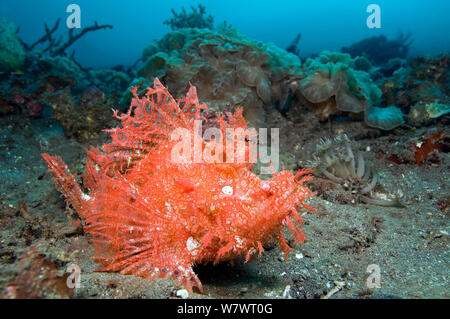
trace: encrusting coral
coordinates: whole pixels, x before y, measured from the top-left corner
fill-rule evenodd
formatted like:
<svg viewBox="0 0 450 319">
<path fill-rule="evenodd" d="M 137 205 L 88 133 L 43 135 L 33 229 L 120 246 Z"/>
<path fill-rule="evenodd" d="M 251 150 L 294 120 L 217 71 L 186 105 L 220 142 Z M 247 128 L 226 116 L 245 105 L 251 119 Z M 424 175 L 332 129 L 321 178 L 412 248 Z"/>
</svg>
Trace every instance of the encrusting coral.
<svg viewBox="0 0 450 319">
<path fill-rule="evenodd" d="M 314 171 L 335 183 L 342 185 L 353 194 L 356 194 L 360 200 L 366 203 L 384 206 L 392 206 L 403 207 L 403 205 L 397 197 L 392 200 L 375 199 L 373 194 L 378 181 L 378 175 L 365 161 L 361 151 L 353 152 L 356 147 L 356 143 L 352 141 L 345 135 L 339 135 L 332 140 L 328 139 L 323 140 L 317 145 L 313 156 L 313 160 L 309 161 L 308 166 L 314 168 Z"/>
<path fill-rule="evenodd" d="M 301 62 L 298 57 L 279 48 L 272 44 L 265 44 L 248 38 L 232 27 L 228 27 L 217 30 L 212 30 L 191 28 L 181 29 L 170 32 L 162 39 L 153 43 L 144 50 L 142 60 L 145 61 L 138 71 L 138 76 L 151 80 L 155 77 L 160 78 L 163 84 L 168 86 L 174 94 L 179 95 L 187 91 L 189 82 L 199 89 L 199 98 L 207 104 L 209 108 L 216 111 L 224 109 L 226 105 L 243 108 L 245 118 L 255 127 L 261 126 L 264 122 L 264 106 L 278 101 L 282 106 L 287 96 L 284 83 L 289 82 L 291 78 L 299 78 Z"/>
<path fill-rule="evenodd" d="M 23 45 L 27 51 L 32 51 L 36 47 L 41 44 L 46 43 L 46 46 L 38 53 L 47 54 L 52 57 L 59 56 L 66 56 L 66 50 L 74 44 L 78 40 L 83 37 L 87 33 L 104 29 L 113 29 L 113 25 L 99 25 L 96 21 L 92 26 L 84 27 L 76 34 L 73 33 L 76 28 L 68 28 L 68 39 L 64 42 L 62 42 L 62 37 L 54 38 L 54 34 L 58 29 L 61 20 L 59 17 L 51 29 L 48 28 L 47 24 L 44 24 L 45 34 L 31 45 L 21 41 Z M 70 58 L 73 59 L 74 55 L 74 50 L 71 54 Z"/>
<path fill-rule="evenodd" d="M 380 86 L 383 92 L 383 95 L 387 103 L 394 103 L 408 114 L 408 124 L 418 127 L 435 123 L 442 117 L 444 123 L 450 108 L 450 79 L 448 75 L 450 68 L 448 61 L 449 55 L 437 55 L 437 56 L 425 58 L 418 57 L 411 60 L 403 67 L 394 72 L 391 77 L 384 79 Z"/>
<path fill-rule="evenodd" d="M 189 28 L 172 31 L 159 41 L 154 42 L 144 50 L 142 58 L 143 64 L 138 71 L 138 76 L 151 80 L 157 76 L 178 95 L 187 90 L 187 82 L 199 87 L 200 97 L 213 111 L 223 110 L 228 104 L 234 107 L 243 107 L 245 117 L 253 127 L 261 127 L 265 121 L 265 110 L 274 106 L 285 114 L 294 98 L 303 105 L 309 105 L 321 120 L 344 112 L 363 119 L 367 125 L 384 130 L 390 130 L 404 123 L 402 111 L 395 106 L 382 107 L 382 92 L 372 80 L 368 72 L 357 69 L 355 62 L 362 59 L 352 59 L 349 54 L 325 51 L 314 59 L 309 59 L 302 65 L 298 56 L 285 51 L 270 43 L 266 44 L 248 38 L 232 27 L 212 30 Z"/>
<path fill-rule="evenodd" d="M 315 59 L 307 59 L 303 66 L 306 76 L 304 76 L 295 92 L 311 104 L 319 118 L 325 119 L 332 115 L 342 112 L 348 112 L 356 114 L 362 114 L 367 125 L 384 130 L 390 130 L 404 123 L 401 110 L 394 106 L 390 106 L 385 108 L 375 107 L 381 103 L 382 92 L 371 79 L 369 74 L 363 71 L 354 69 L 354 61 L 348 54 L 324 51 Z"/>
<path fill-rule="evenodd" d="M 64 129 L 66 135 L 74 138 L 79 141 L 85 142 L 99 135 L 102 130 L 115 124 L 115 120 L 110 115 L 111 108 L 115 106 L 115 99 L 112 97 L 108 97 L 99 89 L 95 86 L 89 86 L 81 93 L 79 98 L 75 99 L 72 94 L 70 87 L 50 93 L 43 94 L 43 98 L 50 106 L 53 110 L 53 116 L 60 124 Z"/>
<path fill-rule="evenodd" d="M 66 52 L 72 44 L 89 32 L 111 28 L 111 25 L 100 25 L 96 23 L 79 30 L 69 29 L 67 40 L 57 34 L 61 19 L 57 20 L 54 26 L 50 28 L 45 24 L 45 34 L 32 44 L 27 44 L 17 36 L 18 29 L 12 22 L 5 18 L 0 18 L 0 73 L 2 77 L 0 84 L 0 114 L 23 114 L 33 118 L 41 117 L 49 105 L 55 110 L 55 116 L 65 129 L 68 136 L 75 136 L 84 140 L 88 137 L 96 136 L 98 132 L 105 128 L 104 114 L 110 111 L 110 105 L 116 105 L 119 99 L 127 88 L 130 81 L 130 76 L 119 67 L 112 69 L 95 69 L 85 68 L 74 59 L 74 51 L 70 55 Z M 86 111 L 82 102 L 87 105 L 89 96 L 96 107 L 91 107 L 85 119 L 81 123 L 79 113 Z M 93 86 L 102 91 L 97 94 L 83 94 L 91 92 Z M 98 97 L 103 95 L 109 103 L 98 103 Z M 81 106 L 82 111 L 77 113 Z"/>
<path fill-rule="evenodd" d="M 202 110 L 207 110 L 206 105 L 198 102 L 196 88 L 192 86 L 185 97 L 176 101 L 156 78 L 153 85 L 142 98 L 137 95 L 137 89 L 133 90 L 134 96 L 128 113 L 119 116 L 116 110 L 115 115 L 121 122 L 123 126 L 109 130 L 113 141 L 100 149 L 89 150 L 83 181 L 89 192 L 85 194 L 60 157 L 42 154 L 54 175 L 57 186 L 84 221 L 84 231 L 91 235 L 96 249 L 95 261 L 103 265 L 98 271 L 109 271 L 151 278 L 158 277 L 175 277 L 191 292 L 194 285 L 202 291 L 202 285 L 191 267 L 197 263 L 217 262 L 230 260 L 244 254 L 247 261 L 256 253 L 261 254 L 265 243 L 273 238 L 277 238 L 286 257 L 291 249 L 284 236 L 283 225 L 287 226 L 295 237 L 295 242 L 303 243 L 306 237 L 298 226 L 302 221 L 296 210 L 299 206 L 312 211 L 304 200 L 313 195 L 303 183 L 311 178 L 308 170 L 299 171 L 296 175 L 286 170 L 274 173 L 271 179 L 262 180 L 249 170 L 251 165 L 248 161 L 239 162 L 219 147 L 229 143 L 237 150 L 237 144 L 243 142 L 247 147 L 244 153 L 250 160 L 254 144 L 247 139 L 251 133 L 242 115 L 242 109 L 237 109 L 234 114 L 219 115 L 215 120 L 215 126 L 222 133 L 214 139 L 203 139 L 195 128 L 196 122 L 203 119 Z M 213 157 L 211 161 L 193 161 L 191 155 L 175 161 L 173 153 L 180 141 L 170 138 L 175 129 L 184 129 L 184 136 L 191 134 L 187 144 L 188 148 L 195 148 Z M 226 129 L 236 129 L 237 135 L 232 138 L 226 135 Z"/>
</svg>

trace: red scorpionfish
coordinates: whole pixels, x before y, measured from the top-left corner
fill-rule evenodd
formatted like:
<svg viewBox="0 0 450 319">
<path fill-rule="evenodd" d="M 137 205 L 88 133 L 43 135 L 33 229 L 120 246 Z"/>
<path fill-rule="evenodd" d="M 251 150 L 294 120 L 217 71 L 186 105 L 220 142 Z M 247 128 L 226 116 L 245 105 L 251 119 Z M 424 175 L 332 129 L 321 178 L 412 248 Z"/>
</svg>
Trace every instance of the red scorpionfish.
<svg viewBox="0 0 450 319">
<path fill-rule="evenodd" d="M 94 261 L 102 265 L 97 271 L 116 272 L 149 278 L 162 277 L 175 277 L 191 294 L 195 286 L 202 292 L 202 285 L 192 268 L 194 264 L 232 260 L 240 255 L 245 255 L 246 262 L 254 254 L 260 255 L 266 242 L 276 238 L 287 259 L 290 249 L 282 229 L 287 226 L 295 238 L 295 242 L 303 243 L 307 237 L 298 226 L 303 222 L 296 209 L 301 206 L 308 210 L 314 210 L 303 201 L 312 194 L 302 183 L 311 178 L 307 169 L 295 174 L 284 169 L 272 175 L 270 180 L 262 180 L 251 171 L 249 162 L 236 162 L 225 160 L 223 153 L 217 154 L 217 162 L 173 161 L 172 150 L 178 141 L 171 138 L 171 134 L 177 127 L 194 131 L 194 121 L 203 119 L 202 110 L 207 110 L 206 104 L 199 104 L 195 87 L 191 86 L 186 96 L 176 101 L 156 78 L 153 88 L 148 88 L 145 96 L 139 98 L 136 87 L 133 91 L 134 97 L 128 112 L 119 116 L 116 110 L 114 114 L 121 122 L 122 126 L 108 130 L 113 140 L 100 149 L 92 148 L 88 151 L 82 189 L 60 157 L 42 154 L 54 176 L 58 188 L 82 218 L 84 231 L 90 235 L 95 248 Z M 240 108 L 233 113 L 217 116 L 215 123 L 225 138 L 226 128 L 241 128 L 245 134 L 250 134 Z M 221 141 L 220 137 L 209 141 L 200 137 L 200 146 L 203 151 Z"/>
</svg>

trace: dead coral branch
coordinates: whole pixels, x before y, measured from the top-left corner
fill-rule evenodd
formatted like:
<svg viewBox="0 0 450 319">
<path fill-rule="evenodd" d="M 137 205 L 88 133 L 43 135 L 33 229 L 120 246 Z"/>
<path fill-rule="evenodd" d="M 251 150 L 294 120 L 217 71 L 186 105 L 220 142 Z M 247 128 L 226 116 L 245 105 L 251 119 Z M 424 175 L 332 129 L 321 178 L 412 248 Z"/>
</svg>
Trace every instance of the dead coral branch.
<svg viewBox="0 0 450 319">
<path fill-rule="evenodd" d="M 171 10 L 173 17 L 164 21 L 163 24 L 170 26 L 171 30 L 175 30 L 183 28 L 202 28 L 213 29 L 214 25 L 214 18 L 211 14 L 206 14 L 206 9 L 203 5 L 199 4 L 197 8 L 191 5 L 191 12 L 188 13 L 184 7 L 182 7 L 181 12 L 177 13 L 173 8 Z"/>
<path fill-rule="evenodd" d="M 56 39 L 53 34 L 58 30 L 61 19 L 59 18 L 55 23 L 55 24 L 50 30 L 47 24 L 44 24 L 45 34 L 31 45 L 29 45 L 21 41 L 25 49 L 29 51 L 33 50 L 37 45 L 47 43 L 46 47 L 42 51 L 43 54 L 48 52 L 51 57 L 60 56 L 65 56 L 67 49 L 83 36 L 89 32 L 105 29 L 112 29 L 113 25 L 106 24 L 104 25 L 100 25 L 95 21 L 94 25 L 87 27 L 83 28 L 78 34 L 74 34 L 74 29 L 70 28 L 68 32 L 68 39 L 62 44 L 63 37 L 61 36 Z M 71 55 L 73 57 L 74 53 L 73 51 Z"/>
<path fill-rule="evenodd" d="M 51 54 L 52 56 L 63 55 L 65 54 L 65 50 L 70 47 L 70 46 L 84 35 L 89 32 L 104 29 L 111 29 L 114 27 L 111 25 L 100 25 L 95 21 L 94 25 L 89 27 L 83 28 L 79 34 L 75 35 L 74 34 L 74 30 L 73 28 L 69 29 L 69 37 L 68 41 L 67 41 L 59 47 L 54 50 Z"/>
</svg>

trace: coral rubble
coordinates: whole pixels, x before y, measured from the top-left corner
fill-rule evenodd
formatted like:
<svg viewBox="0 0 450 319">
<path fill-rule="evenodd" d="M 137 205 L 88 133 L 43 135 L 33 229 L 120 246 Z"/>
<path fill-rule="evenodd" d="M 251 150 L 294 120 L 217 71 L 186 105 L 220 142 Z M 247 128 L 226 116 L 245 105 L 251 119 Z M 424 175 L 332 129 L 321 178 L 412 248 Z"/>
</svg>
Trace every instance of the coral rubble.
<svg viewBox="0 0 450 319">
<path fill-rule="evenodd" d="M 415 58 L 410 60 L 405 67 L 402 67 L 393 73 L 390 77 L 381 79 L 380 87 L 383 93 L 383 97 L 388 104 L 394 103 L 407 114 L 408 124 L 418 127 L 435 123 L 439 118 L 443 118 L 449 113 L 450 101 L 449 95 L 450 91 L 449 79 L 448 75 L 450 67 L 448 63 L 448 55 L 438 55 L 438 56 L 427 58 Z"/>
</svg>

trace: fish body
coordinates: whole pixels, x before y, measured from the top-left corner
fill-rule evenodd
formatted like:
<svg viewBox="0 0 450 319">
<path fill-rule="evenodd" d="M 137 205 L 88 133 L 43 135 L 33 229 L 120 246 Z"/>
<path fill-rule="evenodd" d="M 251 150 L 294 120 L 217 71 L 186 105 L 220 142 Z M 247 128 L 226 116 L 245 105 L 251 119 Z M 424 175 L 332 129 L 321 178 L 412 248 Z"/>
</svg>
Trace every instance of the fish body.
<svg viewBox="0 0 450 319">
<path fill-rule="evenodd" d="M 231 161 L 218 151 L 214 153 L 216 161 L 174 160 L 174 149 L 180 142 L 171 138 L 173 131 L 180 128 L 192 132 L 192 146 L 200 141 L 200 150 L 204 151 L 220 142 L 226 142 L 226 129 L 241 128 L 245 134 L 250 134 L 240 109 L 233 114 L 218 117 L 216 123 L 223 135 L 218 139 L 196 141 L 195 121 L 202 120 L 201 111 L 207 109 L 206 105 L 198 103 L 196 88 L 191 86 L 187 96 L 176 101 L 156 78 L 153 86 L 144 97 L 139 97 L 136 92 L 128 113 L 121 115 L 116 114 L 123 126 L 109 130 L 113 141 L 99 149 L 92 148 L 87 153 L 86 170 L 83 176 L 83 184 L 90 191 L 84 192 L 60 157 L 42 154 L 53 174 L 58 188 L 84 221 L 84 231 L 90 235 L 96 251 L 94 261 L 102 265 L 98 270 L 128 274 L 149 278 L 162 277 L 175 277 L 191 294 L 193 286 L 202 291 L 202 285 L 192 268 L 193 264 L 232 260 L 242 254 L 248 261 L 252 255 L 263 253 L 263 244 L 276 237 L 287 259 L 290 248 L 284 236 L 283 227 L 287 226 L 293 234 L 296 242 L 303 243 L 306 237 L 298 226 L 302 221 L 297 212 L 299 206 L 312 210 L 304 201 L 313 194 L 302 184 L 310 178 L 308 170 L 301 171 L 295 175 L 286 169 L 273 174 L 270 180 L 262 180 L 250 170 L 250 163 Z"/>
</svg>

